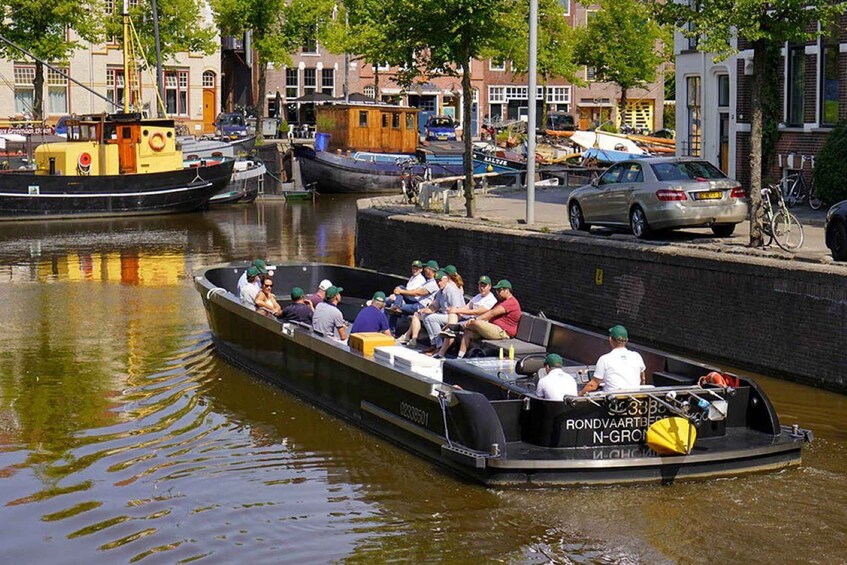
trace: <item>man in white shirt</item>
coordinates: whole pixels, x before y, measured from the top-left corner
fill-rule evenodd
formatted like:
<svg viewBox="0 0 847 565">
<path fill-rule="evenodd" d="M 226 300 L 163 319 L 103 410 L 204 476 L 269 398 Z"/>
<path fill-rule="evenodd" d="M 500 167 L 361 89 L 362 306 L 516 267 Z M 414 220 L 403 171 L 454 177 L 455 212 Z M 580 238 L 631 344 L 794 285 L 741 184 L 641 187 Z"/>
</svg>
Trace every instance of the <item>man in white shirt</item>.
<svg viewBox="0 0 847 565">
<path fill-rule="evenodd" d="M 257 259 L 250 264 L 254 267 L 259 271 L 258 275 L 264 275 L 268 274 L 273 277 L 273 273 L 268 270 L 265 260 Z M 247 269 L 245 269 L 238 281 L 237 286 L 237 293 L 240 297 L 243 289 L 247 282 Z M 258 290 L 261 290 L 261 281 L 255 283 Z"/>
<path fill-rule="evenodd" d="M 642 358 L 638 353 L 627 349 L 628 331 L 621 325 L 617 325 L 609 329 L 609 341 L 612 351 L 600 357 L 596 363 L 594 375 L 591 380 L 580 393 L 580 397 L 597 389 L 602 385 L 605 392 L 620 390 L 635 390 L 645 383 L 645 373 L 646 367 Z"/>
<path fill-rule="evenodd" d="M 563 360 L 561 356 L 552 352 L 546 356 L 544 366 L 547 374 L 539 380 L 536 389 L 536 393 L 539 398 L 550 400 L 562 401 L 565 396 L 577 396 L 577 384 L 573 377 L 562 369 L 563 364 Z"/>
<path fill-rule="evenodd" d="M 438 263 L 432 259 L 425 264 L 418 260 L 414 260 L 411 266 L 412 274 L 406 285 L 402 285 L 395 288 L 393 293 L 388 296 L 386 308 L 389 312 L 389 324 L 391 331 L 395 333 L 399 317 L 412 315 L 420 309 L 429 305 L 434 298 L 435 294 L 439 289 L 434 277 L 435 272 L 439 270 Z"/>
<path fill-rule="evenodd" d="M 241 302 L 245 305 L 251 308 L 255 308 L 255 300 L 260 290 L 260 284 L 259 280 L 260 270 L 255 266 L 250 266 L 245 272 L 245 283 L 241 288 L 239 295 Z"/>
<path fill-rule="evenodd" d="M 449 307 L 447 324 L 440 334 L 443 339 L 438 355 L 443 357 L 451 347 L 461 328 L 455 325 L 463 326 L 469 320 L 488 311 L 497 304 L 497 299 L 492 291 L 492 284 L 490 279 L 487 275 L 483 275 L 479 278 L 478 285 L 479 292 L 464 307 Z"/>
</svg>

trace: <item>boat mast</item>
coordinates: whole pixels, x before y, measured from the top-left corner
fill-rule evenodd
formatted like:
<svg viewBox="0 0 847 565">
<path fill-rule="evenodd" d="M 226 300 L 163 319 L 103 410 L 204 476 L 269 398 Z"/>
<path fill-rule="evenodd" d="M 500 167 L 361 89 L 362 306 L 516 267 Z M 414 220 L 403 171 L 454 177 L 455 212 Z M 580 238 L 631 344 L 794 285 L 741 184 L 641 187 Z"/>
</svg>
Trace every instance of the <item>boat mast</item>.
<svg viewBox="0 0 847 565">
<path fill-rule="evenodd" d="M 123 57 L 124 79 L 124 112 L 129 113 L 130 109 L 131 85 L 132 83 L 130 71 L 131 45 L 130 30 L 129 28 L 130 24 L 128 8 L 129 0 L 123 0 L 123 11 L 122 15 L 123 27 Z"/>
</svg>

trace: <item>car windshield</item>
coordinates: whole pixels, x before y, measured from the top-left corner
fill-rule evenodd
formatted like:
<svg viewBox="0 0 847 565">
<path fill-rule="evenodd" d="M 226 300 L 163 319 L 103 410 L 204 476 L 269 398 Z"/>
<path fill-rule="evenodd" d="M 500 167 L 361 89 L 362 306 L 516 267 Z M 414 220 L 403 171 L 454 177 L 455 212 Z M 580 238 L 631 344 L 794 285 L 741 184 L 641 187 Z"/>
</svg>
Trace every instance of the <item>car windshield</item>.
<svg viewBox="0 0 847 565">
<path fill-rule="evenodd" d="M 244 121 L 242 116 L 238 114 L 231 114 L 229 115 L 225 114 L 221 116 L 220 121 L 222 125 L 244 125 Z"/>
<path fill-rule="evenodd" d="M 657 163 L 651 165 L 658 180 L 666 181 L 705 179 L 709 180 L 727 178 L 724 174 L 710 163 L 703 161 L 688 161 L 684 162 L 679 162 Z"/>
<path fill-rule="evenodd" d="M 574 125 L 574 121 L 572 116 L 568 115 L 551 115 L 550 118 L 551 125 L 555 128 L 561 127 L 570 126 Z"/>
<path fill-rule="evenodd" d="M 429 127 L 452 127 L 453 125 L 452 119 L 448 118 L 433 118 L 430 122 Z"/>
</svg>

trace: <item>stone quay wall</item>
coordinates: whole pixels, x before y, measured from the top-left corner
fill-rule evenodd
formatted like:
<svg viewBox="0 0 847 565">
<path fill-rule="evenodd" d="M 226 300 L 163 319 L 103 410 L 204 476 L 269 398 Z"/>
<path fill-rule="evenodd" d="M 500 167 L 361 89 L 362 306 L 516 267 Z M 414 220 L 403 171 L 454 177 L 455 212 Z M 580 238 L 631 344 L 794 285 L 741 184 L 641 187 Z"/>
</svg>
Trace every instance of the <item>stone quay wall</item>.
<svg viewBox="0 0 847 565">
<path fill-rule="evenodd" d="M 619 323 L 627 327 L 634 342 L 720 361 L 737 367 L 846 393 L 847 347 L 842 343 L 847 335 L 847 277 L 840 267 L 699 250 L 678 246 L 600 238 L 577 234 L 549 234 L 480 223 L 440 219 L 434 215 L 394 214 L 382 199 L 359 200 L 355 253 L 357 266 L 395 274 L 406 274 L 413 259 L 435 259 L 442 265 L 455 264 L 464 278 L 467 293 L 475 290 L 477 277 L 486 273 L 492 280 L 509 279 L 524 310 L 535 313 L 541 310 L 550 318 L 599 331 Z"/>
</svg>

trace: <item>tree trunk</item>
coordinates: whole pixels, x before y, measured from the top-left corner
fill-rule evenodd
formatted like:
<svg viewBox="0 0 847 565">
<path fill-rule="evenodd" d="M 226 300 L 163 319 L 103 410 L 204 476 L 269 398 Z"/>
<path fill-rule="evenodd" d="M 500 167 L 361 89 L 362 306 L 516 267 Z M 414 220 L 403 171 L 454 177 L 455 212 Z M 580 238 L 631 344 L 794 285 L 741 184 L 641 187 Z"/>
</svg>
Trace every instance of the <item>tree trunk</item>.
<svg viewBox="0 0 847 565">
<path fill-rule="evenodd" d="M 381 97 L 379 83 L 379 76 L 378 63 L 373 65 L 374 69 L 374 97 L 377 102 L 381 102 Z"/>
<path fill-rule="evenodd" d="M 267 65 L 262 56 L 258 53 L 255 60 L 259 70 L 258 81 L 258 90 L 254 105 L 254 111 L 256 115 L 256 138 L 257 142 L 263 142 L 263 121 L 265 92 L 267 79 L 267 73 L 266 71 Z"/>
<path fill-rule="evenodd" d="M 548 76 L 546 73 L 542 76 L 543 82 L 542 89 L 543 93 L 542 98 L 542 109 L 540 119 L 541 128 L 542 132 L 546 130 L 548 111 L 548 104 L 547 100 L 548 94 Z"/>
<path fill-rule="evenodd" d="M 627 93 L 628 89 L 625 87 L 621 87 L 621 94 L 620 117 L 620 122 L 621 126 L 619 130 L 623 129 L 626 124 L 627 114 Z"/>
<path fill-rule="evenodd" d="M 34 93 L 32 113 L 33 114 L 32 119 L 35 121 L 42 121 L 44 114 L 43 106 L 44 102 L 43 96 L 44 88 L 44 65 L 40 62 L 36 60 L 35 67 Z"/>
<path fill-rule="evenodd" d="M 462 62 L 463 70 L 462 82 L 463 96 L 463 117 L 462 121 L 464 150 L 464 168 L 465 176 L 464 189 L 466 212 L 468 218 L 475 218 L 474 182 L 473 175 L 474 169 L 471 122 L 472 118 L 472 109 L 473 93 L 471 83 L 471 61 L 469 45 L 466 39 Z"/>
<path fill-rule="evenodd" d="M 762 233 L 763 215 L 761 196 L 762 176 L 762 142 L 763 126 L 762 93 L 765 77 L 764 78 L 766 63 L 765 40 L 758 40 L 753 43 L 754 51 L 753 64 L 754 70 L 751 97 L 752 114 L 751 119 L 750 148 L 750 188 L 749 199 L 751 208 L 750 225 L 750 247 L 762 247 L 764 242 Z"/>
</svg>

